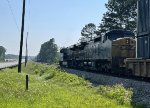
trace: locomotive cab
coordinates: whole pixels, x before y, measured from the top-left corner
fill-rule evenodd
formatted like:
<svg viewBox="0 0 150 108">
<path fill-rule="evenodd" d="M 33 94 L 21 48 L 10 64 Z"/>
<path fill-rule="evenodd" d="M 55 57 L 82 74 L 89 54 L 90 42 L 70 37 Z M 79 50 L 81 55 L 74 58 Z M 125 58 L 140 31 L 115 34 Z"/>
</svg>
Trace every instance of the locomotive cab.
<svg viewBox="0 0 150 108">
<path fill-rule="evenodd" d="M 120 30 L 113 30 L 109 32 L 107 32 L 105 36 L 112 41 L 112 53 L 111 51 L 112 55 L 112 68 L 116 73 L 116 71 L 120 71 L 120 69 L 124 69 L 125 68 L 125 64 L 124 60 L 127 58 L 134 58 L 136 55 L 136 42 L 134 38 L 135 34 L 130 31 Z"/>
</svg>

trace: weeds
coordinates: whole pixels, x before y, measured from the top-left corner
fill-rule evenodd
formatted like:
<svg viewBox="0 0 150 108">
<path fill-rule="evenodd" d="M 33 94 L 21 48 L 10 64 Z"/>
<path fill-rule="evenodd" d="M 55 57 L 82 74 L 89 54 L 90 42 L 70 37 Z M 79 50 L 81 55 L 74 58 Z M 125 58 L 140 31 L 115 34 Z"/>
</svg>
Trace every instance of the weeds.
<svg viewBox="0 0 150 108">
<path fill-rule="evenodd" d="M 0 71 L 0 107 L 3 108 L 59 108 L 57 107 L 66 108 L 132 108 L 131 104 L 130 103 L 132 94 L 130 90 L 125 90 L 122 86 L 104 87 L 95 88 L 87 81 L 82 78 L 78 77 L 78 76 L 66 73 L 66 72 L 56 68 L 56 67 L 38 64 L 31 62 L 32 63 L 28 63 L 27 68 L 23 68 L 23 72 L 20 74 L 17 73 L 17 69 L 7 69 Z M 29 76 L 29 90 L 25 92 L 25 78 L 26 72 Z"/>
<path fill-rule="evenodd" d="M 102 95 L 107 97 L 113 99 L 117 100 L 120 104 L 126 104 L 130 105 L 130 104 L 132 100 L 131 100 L 133 93 L 131 89 L 126 90 L 122 85 L 116 85 L 114 86 L 99 86 L 98 92 Z"/>
</svg>

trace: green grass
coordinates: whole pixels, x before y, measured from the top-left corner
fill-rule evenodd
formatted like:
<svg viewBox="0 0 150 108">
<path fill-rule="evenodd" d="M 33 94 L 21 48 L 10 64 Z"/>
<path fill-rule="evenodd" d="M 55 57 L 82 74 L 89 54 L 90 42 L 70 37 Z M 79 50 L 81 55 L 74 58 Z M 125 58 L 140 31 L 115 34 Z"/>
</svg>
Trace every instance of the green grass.
<svg viewBox="0 0 150 108">
<path fill-rule="evenodd" d="M 62 70 L 58 69 L 54 66 L 49 66 L 40 64 L 36 64 L 32 62 L 27 64 L 27 68 L 23 68 L 23 72 L 19 74 L 17 72 L 17 68 L 11 69 L 0 70 L 0 108 L 132 108 L 131 102 L 132 92 L 131 90 L 125 90 L 122 86 L 118 85 L 112 87 L 108 86 L 93 87 L 90 82 L 87 81 L 75 75 L 69 74 Z M 25 89 L 25 77 L 27 73 L 29 76 L 29 89 L 27 92 Z"/>
</svg>

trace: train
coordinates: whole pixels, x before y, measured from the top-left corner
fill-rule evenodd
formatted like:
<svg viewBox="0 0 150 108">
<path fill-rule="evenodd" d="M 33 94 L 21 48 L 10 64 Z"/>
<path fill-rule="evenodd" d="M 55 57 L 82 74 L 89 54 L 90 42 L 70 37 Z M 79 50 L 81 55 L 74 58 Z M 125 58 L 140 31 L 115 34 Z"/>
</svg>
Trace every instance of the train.
<svg viewBox="0 0 150 108">
<path fill-rule="evenodd" d="M 150 79 L 150 25 L 150 0 L 138 0 L 137 10 L 138 14 L 137 19 L 137 27 L 136 36 L 132 31 L 128 30 L 111 30 L 107 32 L 102 36 L 99 36 L 92 40 L 79 43 L 66 48 L 62 48 L 60 51 L 61 55 L 60 66 L 61 66 L 78 69 L 91 70 L 99 72 L 118 74 L 128 75 L 147 78 Z"/>
<path fill-rule="evenodd" d="M 60 65 L 65 67 L 81 69 L 97 71 L 102 72 L 107 72 L 120 73 L 125 71 L 123 70 L 126 70 L 125 66 L 126 66 L 124 62 L 126 58 L 134 58 L 136 55 L 136 43 L 135 38 L 134 40 L 135 35 L 134 33 L 128 30 L 123 30 L 115 29 L 117 30 L 112 30 L 108 32 L 103 36 L 99 36 L 94 39 L 76 44 L 66 48 L 62 48 L 60 51 L 61 55 L 61 58 Z"/>
</svg>

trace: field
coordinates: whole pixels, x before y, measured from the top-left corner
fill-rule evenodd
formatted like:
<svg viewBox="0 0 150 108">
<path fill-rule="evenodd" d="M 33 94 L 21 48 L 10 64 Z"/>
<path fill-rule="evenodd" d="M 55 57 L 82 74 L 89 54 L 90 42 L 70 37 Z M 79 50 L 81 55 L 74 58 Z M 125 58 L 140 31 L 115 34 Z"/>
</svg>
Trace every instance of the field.
<svg viewBox="0 0 150 108">
<path fill-rule="evenodd" d="M 5 69 L 0 71 L 0 108 L 129 108 L 138 107 L 131 104 L 132 98 L 132 94 L 133 94 L 131 89 L 125 90 L 121 85 L 107 86 L 101 86 L 95 87 L 88 81 L 75 75 L 69 74 L 62 70 L 54 66 L 50 66 L 41 64 L 38 64 L 32 62 L 28 63 L 27 68 L 22 67 L 22 73 L 18 74 L 17 72 L 17 68 L 11 69 Z M 25 89 L 25 77 L 27 73 L 29 76 L 29 89 L 27 92 Z"/>
</svg>

